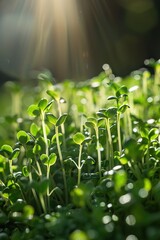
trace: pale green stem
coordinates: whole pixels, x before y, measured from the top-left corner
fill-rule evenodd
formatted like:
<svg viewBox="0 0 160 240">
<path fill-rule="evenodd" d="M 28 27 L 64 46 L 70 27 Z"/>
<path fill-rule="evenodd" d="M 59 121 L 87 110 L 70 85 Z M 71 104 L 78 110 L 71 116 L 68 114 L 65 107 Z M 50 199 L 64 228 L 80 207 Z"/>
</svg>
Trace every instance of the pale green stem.
<svg viewBox="0 0 160 240">
<path fill-rule="evenodd" d="M 65 197 L 66 203 L 68 202 L 68 198 L 67 187 L 66 174 L 63 161 L 63 158 L 60 146 L 59 138 L 58 134 L 59 135 L 58 131 L 58 127 L 56 125 L 55 127 L 56 136 L 57 148 L 58 152 L 61 166 L 62 170 L 64 185 Z"/>
<path fill-rule="evenodd" d="M 37 159 L 36 158 L 36 163 L 38 171 L 37 173 L 39 173 L 39 176 L 42 176 L 42 171 L 39 163 Z"/>
<path fill-rule="evenodd" d="M 108 148 L 109 152 L 109 159 L 110 157 L 109 161 L 110 169 L 114 166 L 113 151 L 113 146 L 111 133 L 110 128 L 110 122 L 108 117 L 106 120 L 107 132 L 108 136 L 109 150 Z"/>
<path fill-rule="evenodd" d="M 10 158 L 9 161 L 8 159 L 9 163 L 10 174 L 13 174 L 12 164 L 12 160 Z"/>
<path fill-rule="evenodd" d="M 122 147 L 121 140 L 120 125 L 120 114 L 118 111 L 117 116 L 117 129 L 118 143 L 118 149 L 121 155 L 122 151 Z"/>
<path fill-rule="evenodd" d="M 39 196 L 42 208 L 44 213 L 45 213 L 46 215 L 47 211 L 44 199 L 43 195 L 40 193 L 39 192 Z"/>
<path fill-rule="evenodd" d="M 50 211 L 50 191 L 49 186 L 48 184 L 47 191 L 47 202 L 49 213 Z M 50 167 L 48 164 L 47 166 L 47 179 L 49 180 L 50 171 Z"/>
<path fill-rule="evenodd" d="M 81 177 L 81 168 L 82 170 L 81 162 L 81 158 L 83 145 L 81 144 L 80 143 L 79 150 L 78 163 L 78 178 L 77 185 L 81 184 L 80 183 Z"/>
<path fill-rule="evenodd" d="M 46 147 L 46 154 L 48 157 L 49 151 L 48 149 L 49 149 L 47 136 L 45 122 L 45 114 L 42 110 L 41 112 L 42 120 L 42 127 L 44 139 Z"/>
<path fill-rule="evenodd" d="M 145 160 L 147 165 L 147 169 L 149 169 L 149 153 L 150 143 L 149 141 L 148 146 L 146 154 L 146 160 Z"/>
<path fill-rule="evenodd" d="M 38 208 L 39 212 L 42 212 L 40 210 L 38 197 L 37 196 L 35 189 L 32 188 L 32 193 L 34 197 L 36 204 L 36 205 Z M 30 183 L 33 181 L 31 171 L 29 174 L 29 179 Z"/>
<path fill-rule="evenodd" d="M 63 145 L 66 150 L 66 145 L 65 134 L 65 130 L 64 123 L 61 124 L 61 129 L 63 140 Z M 58 108 L 59 117 L 63 116 L 62 115 L 61 103 L 58 101 L 57 100 Z"/>
<path fill-rule="evenodd" d="M 130 112 L 130 109 L 127 109 L 126 112 L 128 125 L 128 129 L 129 137 L 133 136 L 132 135 L 132 124 Z"/>
<path fill-rule="evenodd" d="M 97 144 L 97 148 L 98 162 L 98 168 L 100 179 L 101 177 L 101 154 L 100 147 L 99 136 L 98 127 L 95 127 L 96 136 Z"/>
</svg>

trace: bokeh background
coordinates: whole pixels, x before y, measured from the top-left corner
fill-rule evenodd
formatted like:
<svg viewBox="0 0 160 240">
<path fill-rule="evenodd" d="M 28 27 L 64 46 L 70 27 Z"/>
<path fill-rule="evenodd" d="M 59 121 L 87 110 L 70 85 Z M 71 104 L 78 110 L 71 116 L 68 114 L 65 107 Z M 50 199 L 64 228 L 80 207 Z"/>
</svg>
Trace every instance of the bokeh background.
<svg viewBox="0 0 160 240">
<path fill-rule="evenodd" d="M 126 76 L 132 71 L 143 67 L 144 60 L 150 58 L 155 58 L 157 61 L 160 57 L 160 0 L 68 0 L 11 0 L 0 0 L 0 80 L 1 84 L 7 80 L 17 80 L 23 82 L 35 81 L 36 74 L 46 68 L 51 71 L 57 82 L 63 81 L 63 79 L 72 79 L 76 81 L 83 80 L 90 78 L 98 74 L 102 71 L 102 65 L 108 63 L 111 67 L 115 75 L 122 76 Z"/>
</svg>

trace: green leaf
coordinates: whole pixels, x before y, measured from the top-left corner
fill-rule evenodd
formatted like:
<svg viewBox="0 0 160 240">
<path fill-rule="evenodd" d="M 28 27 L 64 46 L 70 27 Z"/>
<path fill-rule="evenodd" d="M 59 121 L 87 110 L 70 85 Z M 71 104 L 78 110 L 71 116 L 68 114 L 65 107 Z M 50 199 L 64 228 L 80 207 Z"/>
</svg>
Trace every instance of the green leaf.
<svg viewBox="0 0 160 240">
<path fill-rule="evenodd" d="M 101 117 L 102 119 L 102 117 L 105 118 L 106 116 L 104 112 L 105 112 L 104 108 L 103 110 L 99 110 L 99 112 L 95 113 L 99 116 L 97 117 Z"/>
<path fill-rule="evenodd" d="M 37 140 L 36 144 L 40 146 L 36 146 L 39 148 L 37 150 L 39 151 L 36 153 L 41 153 L 41 154 L 45 152 L 46 148 L 46 144 L 44 138 L 43 137 L 39 137 Z"/>
<path fill-rule="evenodd" d="M 42 154 L 40 157 L 40 159 L 43 163 L 44 165 L 48 165 L 48 156 L 46 154 Z"/>
<path fill-rule="evenodd" d="M 86 126 L 91 128 L 95 128 L 97 126 L 98 122 L 96 118 L 90 117 L 86 119 L 88 120 L 85 122 L 85 124 Z"/>
<path fill-rule="evenodd" d="M 148 136 L 150 140 L 151 141 L 155 140 L 159 135 L 160 133 L 158 128 L 153 128 L 149 131 L 149 135 Z"/>
<path fill-rule="evenodd" d="M 86 137 L 83 143 L 88 143 L 93 139 L 91 137 Z"/>
<path fill-rule="evenodd" d="M 35 137 L 36 137 L 39 131 L 39 127 L 34 123 L 32 123 L 30 127 L 30 133 Z"/>
<path fill-rule="evenodd" d="M 60 142 L 61 145 L 63 141 L 63 134 L 62 133 L 58 133 L 58 137 Z M 54 143 L 56 143 L 56 134 L 54 134 L 51 140 L 52 145 Z"/>
<path fill-rule="evenodd" d="M 108 118 L 112 118 L 116 116 L 117 112 L 117 108 L 115 107 L 110 107 L 106 110 L 106 114 Z"/>
<path fill-rule="evenodd" d="M 14 183 L 11 183 L 9 186 L 4 189 L 3 194 L 4 197 L 8 198 L 11 203 L 13 203 L 17 202 L 18 199 L 22 199 L 23 197 L 22 198 L 22 193 L 18 184 Z"/>
<path fill-rule="evenodd" d="M 85 137 L 81 132 L 77 132 L 74 136 L 73 134 L 73 140 L 76 144 L 80 145 L 84 142 L 85 138 Z"/>
<path fill-rule="evenodd" d="M 49 179 L 45 178 L 44 177 L 41 181 L 41 182 L 38 183 L 36 187 L 37 192 L 42 194 L 46 194 L 48 186 L 49 186 Z"/>
<path fill-rule="evenodd" d="M 27 166 L 23 166 L 22 171 L 23 175 L 26 177 L 30 176 L 29 175 L 28 167 Z"/>
<path fill-rule="evenodd" d="M 38 106 L 43 112 L 44 110 L 47 106 L 48 102 L 48 100 L 44 98 L 43 98 L 39 101 Z"/>
<path fill-rule="evenodd" d="M 9 157 L 12 153 L 13 151 L 13 150 L 11 146 L 6 144 L 1 147 L 2 152 L 6 153 Z"/>
<path fill-rule="evenodd" d="M 39 154 L 41 151 L 41 146 L 39 144 L 35 144 L 35 146 L 33 148 L 33 153 L 35 154 Z"/>
<path fill-rule="evenodd" d="M 66 114 L 68 113 L 64 113 L 63 115 L 59 117 L 56 123 L 56 126 L 59 126 L 64 123 L 68 115 Z"/>
<path fill-rule="evenodd" d="M 42 161 L 44 165 L 49 166 L 51 166 L 55 164 L 56 163 L 57 155 L 55 153 L 51 153 L 49 156 L 49 158 L 46 154 L 42 154 L 40 157 L 41 162 Z"/>
<path fill-rule="evenodd" d="M 19 148 L 15 148 L 12 153 L 10 157 L 10 159 L 13 159 L 11 160 L 16 159 L 17 159 L 18 155 L 19 157 L 20 149 Z"/>
<path fill-rule="evenodd" d="M 118 112 L 123 113 L 127 110 L 126 109 L 130 108 L 131 107 L 127 104 L 125 104 L 121 105 L 118 109 Z"/>
<path fill-rule="evenodd" d="M 48 163 L 49 166 L 51 166 L 55 164 L 57 159 L 57 155 L 55 153 L 51 153 L 49 156 Z"/>
<path fill-rule="evenodd" d="M 95 126 L 92 122 L 87 121 L 86 120 L 85 125 L 90 128 L 95 128 Z"/>
<path fill-rule="evenodd" d="M 51 124 L 56 125 L 58 118 L 57 120 L 57 116 L 56 118 L 52 113 L 47 113 L 46 115 L 47 119 Z"/>
<path fill-rule="evenodd" d="M 116 94 L 117 98 L 124 96 L 127 96 L 128 90 L 128 88 L 124 85 L 122 86 L 117 90 L 119 91 L 116 91 Z"/>
<path fill-rule="evenodd" d="M 98 121 L 98 127 L 100 127 L 104 122 L 104 118 L 99 118 Z"/>
<path fill-rule="evenodd" d="M 30 105 L 27 110 L 27 111 L 29 115 L 29 116 L 34 117 L 41 115 L 40 114 L 40 110 L 38 106 L 34 104 Z"/>
<path fill-rule="evenodd" d="M 52 98 L 58 102 L 60 98 L 59 93 L 53 90 L 47 90 L 47 94 L 52 97 Z"/>
<path fill-rule="evenodd" d="M 115 96 L 110 96 L 106 99 L 109 100 L 117 100 L 117 97 Z"/>
<path fill-rule="evenodd" d="M 117 112 L 117 108 L 115 107 L 110 107 L 107 109 L 100 109 L 98 113 L 97 111 L 97 115 L 100 117 L 107 118 L 112 118 L 116 116 Z"/>
<path fill-rule="evenodd" d="M 20 143 L 25 144 L 30 140 L 30 137 L 29 136 L 25 131 L 21 130 L 17 133 L 17 139 L 18 139 Z"/>
<path fill-rule="evenodd" d="M 55 100 L 51 100 L 47 105 L 44 110 L 49 110 L 51 107 L 54 101 Z"/>
</svg>

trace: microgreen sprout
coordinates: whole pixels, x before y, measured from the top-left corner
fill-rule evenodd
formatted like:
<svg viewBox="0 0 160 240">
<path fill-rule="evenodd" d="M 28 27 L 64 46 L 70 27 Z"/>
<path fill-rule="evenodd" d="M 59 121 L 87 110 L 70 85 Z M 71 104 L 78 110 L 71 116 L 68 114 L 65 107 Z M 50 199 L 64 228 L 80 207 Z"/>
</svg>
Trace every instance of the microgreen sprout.
<svg viewBox="0 0 160 240">
<path fill-rule="evenodd" d="M 78 164 L 77 164 L 74 162 L 77 168 L 78 172 L 78 176 L 77 185 L 81 184 L 80 183 L 81 177 L 81 170 L 83 166 L 84 163 L 81 164 L 81 158 L 82 154 L 83 142 L 85 141 L 85 137 L 81 132 L 77 132 L 73 137 L 73 141 L 77 144 L 79 145 L 79 153 L 78 160 Z"/>
<path fill-rule="evenodd" d="M 16 110 L 10 111 L 8 93 L 9 89 L 6 84 L 7 94 L 1 105 L 0 130 L 0 239 L 18 239 L 22 240 L 39 239 L 104 239 L 159 239 L 159 227 L 160 213 L 159 209 L 160 191 L 159 177 L 160 171 L 160 125 L 159 112 L 160 108 L 159 87 L 159 61 L 149 61 L 155 72 L 151 74 L 148 69 L 135 71 L 125 78 L 115 77 L 108 65 L 103 65 L 104 71 L 98 76 L 83 82 L 75 83 L 68 80 L 59 84 L 53 84 L 53 78 L 49 72 L 45 72 L 39 75 L 39 81 L 36 87 L 16 88 L 16 83 L 9 88 L 17 104 Z"/>
</svg>

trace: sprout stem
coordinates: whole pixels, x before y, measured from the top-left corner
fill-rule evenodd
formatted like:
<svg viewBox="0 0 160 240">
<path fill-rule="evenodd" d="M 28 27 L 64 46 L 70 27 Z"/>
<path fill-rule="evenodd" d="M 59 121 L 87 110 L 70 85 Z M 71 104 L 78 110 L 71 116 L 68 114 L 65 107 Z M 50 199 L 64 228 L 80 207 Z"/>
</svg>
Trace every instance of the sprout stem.
<svg viewBox="0 0 160 240">
<path fill-rule="evenodd" d="M 98 127 L 95 127 L 96 136 L 97 142 L 97 147 L 98 161 L 98 166 L 99 176 L 101 179 L 101 152 L 100 148 L 99 135 Z"/>
<path fill-rule="evenodd" d="M 121 155 L 122 151 L 122 147 L 121 140 L 120 125 L 120 117 L 121 115 L 118 111 L 117 113 L 117 129 L 118 143 L 118 148 Z"/>
<path fill-rule="evenodd" d="M 48 157 L 49 150 L 48 152 L 49 145 L 48 147 L 48 142 L 46 130 L 45 121 L 45 114 L 42 110 L 41 112 L 42 120 L 42 127 L 44 139 L 46 147 L 46 154 Z"/>
<path fill-rule="evenodd" d="M 109 162 L 109 167 L 111 170 L 114 165 L 113 152 L 113 146 L 111 133 L 110 128 L 110 123 L 109 118 L 106 118 L 106 126 L 107 130 L 108 140 L 107 142 L 109 143 L 109 149 L 107 149 L 109 153 L 108 156 L 109 154 L 109 160 L 108 158 Z"/>
<path fill-rule="evenodd" d="M 62 170 L 62 172 L 64 184 L 65 198 L 67 204 L 68 201 L 68 196 L 67 187 L 66 174 L 63 161 L 63 158 L 60 146 L 59 137 L 58 126 L 55 126 L 56 137 L 57 147 L 58 152 L 61 166 Z"/>
<path fill-rule="evenodd" d="M 78 163 L 78 167 L 77 165 L 78 169 L 78 178 L 77 185 L 81 184 L 80 183 L 81 177 L 81 168 L 82 170 L 81 162 L 81 158 L 83 145 L 81 143 L 79 149 Z"/>
</svg>

